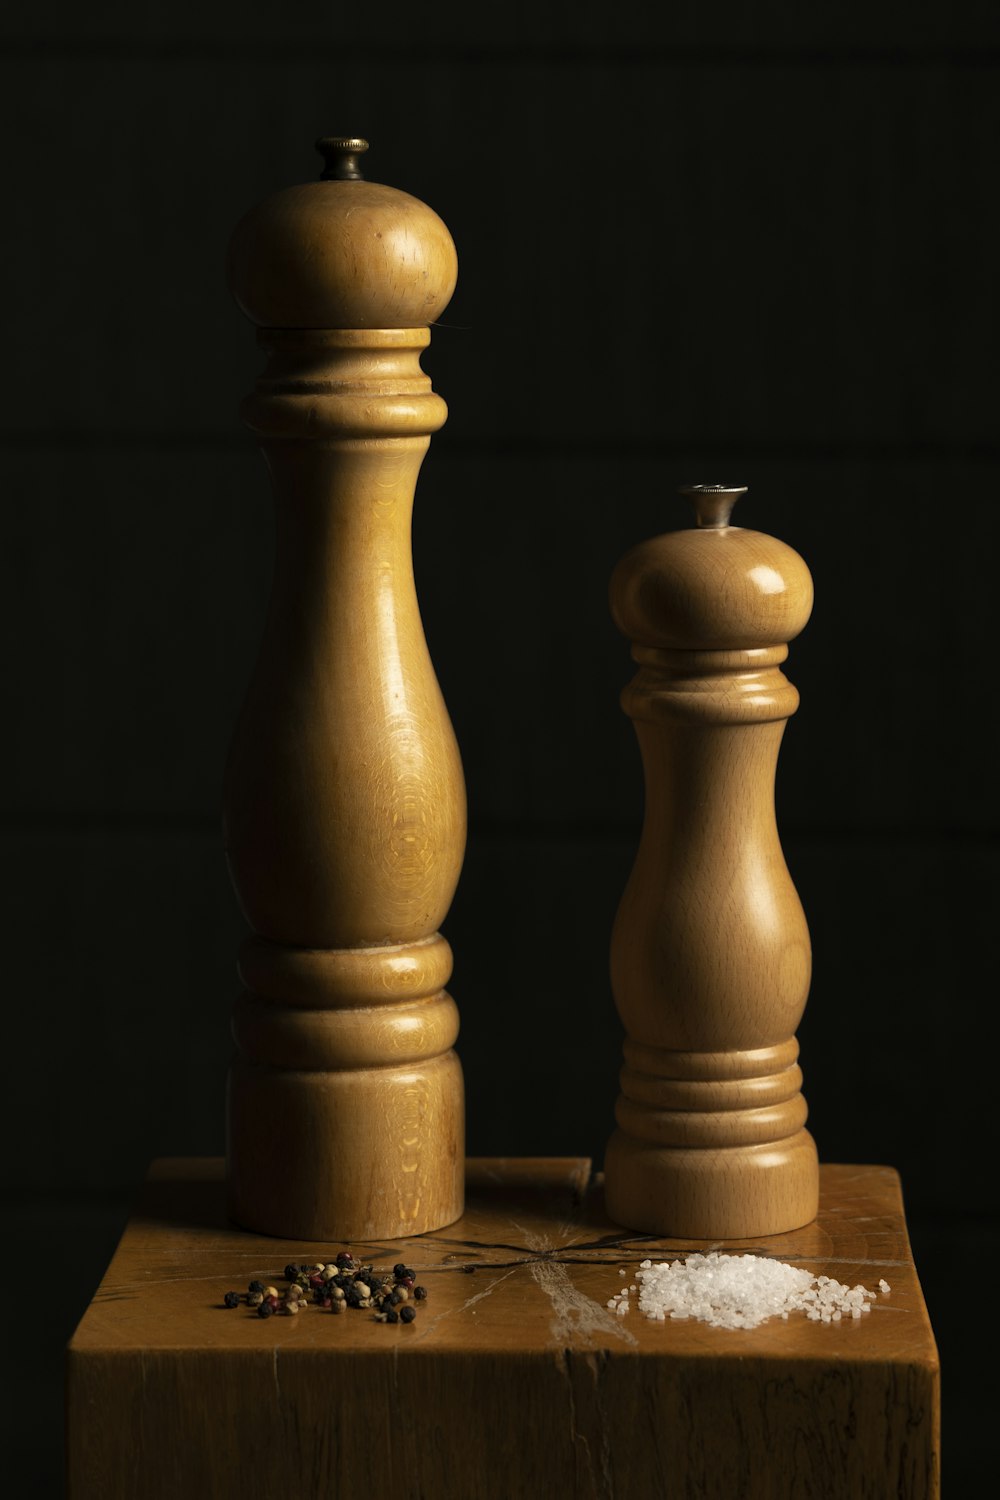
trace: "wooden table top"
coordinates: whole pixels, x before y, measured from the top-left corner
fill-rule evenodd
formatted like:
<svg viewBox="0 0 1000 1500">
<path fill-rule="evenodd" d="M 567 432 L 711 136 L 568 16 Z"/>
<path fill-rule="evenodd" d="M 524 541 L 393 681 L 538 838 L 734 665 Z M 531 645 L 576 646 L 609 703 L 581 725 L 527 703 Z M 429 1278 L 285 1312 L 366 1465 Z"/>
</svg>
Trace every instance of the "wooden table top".
<svg viewBox="0 0 1000 1500">
<path fill-rule="evenodd" d="M 832 1165 L 822 1167 L 820 1213 L 815 1223 L 792 1233 L 719 1247 L 778 1258 L 847 1283 L 876 1289 L 882 1277 L 892 1288 L 863 1319 L 823 1325 L 797 1313 L 750 1330 L 723 1330 L 693 1320 L 653 1323 L 633 1309 L 621 1318 L 605 1306 L 646 1257 L 658 1262 L 710 1247 L 625 1232 L 606 1219 L 600 1182 L 585 1159 L 520 1159 L 469 1160 L 466 1213 L 455 1225 L 413 1239 L 346 1246 L 276 1240 L 243 1232 L 227 1222 L 224 1210 L 224 1163 L 216 1159 L 167 1159 L 157 1162 L 112 1262 L 71 1343 L 71 1358 L 104 1351 L 217 1350 L 364 1355 L 395 1349 L 398 1358 L 452 1351 L 529 1355 L 569 1349 L 682 1360 L 715 1359 L 897 1363 L 937 1369 L 935 1344 L 906 1234 L 898 1175 L 887 1167 Z M 412 1325 L 379 1325 L 361 1309 L 336 1317 L 314 1306 L 300 1316 L 260 1319 L 249 1308 L 223 1309 L 226 1290 L 244 1291 L 252 1277 L 282 1287 L 285 1262 L 329 1260 L 342 1248 L 386 1271 L 401 1260 L 414 1267 L 429 1294 Z"/>
</svg>

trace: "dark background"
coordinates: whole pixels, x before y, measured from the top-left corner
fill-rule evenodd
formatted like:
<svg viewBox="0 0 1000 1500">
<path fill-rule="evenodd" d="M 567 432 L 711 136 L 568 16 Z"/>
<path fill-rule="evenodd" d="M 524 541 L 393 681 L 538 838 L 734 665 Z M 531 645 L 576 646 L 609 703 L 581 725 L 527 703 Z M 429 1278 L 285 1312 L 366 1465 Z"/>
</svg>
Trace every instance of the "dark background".
<svg viewBox="0 0 1000 1500">
<path fill-rule="evenodd" d="M 599 1162 L 612 1120 L 621 1037 L 606 978 L 607 934 L 635 847 L 643 797 L 637 751 L 616 699 L 632 667 L 606 612 L 607 575 L 630 544 L 688 521 L 674 487 L 687 479 L 749 483 L 735 520 L 776 534 L 803 552 L 816 578 L 816 610 L 787 667 L 803 696 L 779 763 L 779 826 L 814 937 L 815 984 L 800 1035 L 812 1127 L 824 1159 L 887 1162 L 901 1169 L 916 1253 L 945 1363 L 945 1493 L 972 1494 L 994 1445 L 975 1353 L 982 1336 L 975 1268 L 999 1248 L 995 1200 L 985 1175 L 996 1069 L 985 1037 L 996 986 L 989 976 L 998 881 L 993 599 L 998 442 L 997 273 L 1000 14 L 994 4 L 683 4 L 513 3 L 445 13 L 432 4 L 115 3 L 55 4 L 1 23 L 7 312 L 0 438 L 5 479 L 3 868 L 5 873 L 7 1346 L 17 1399 L 6 1404 L 5 1470 L 24 1458 L 37 1496 L 58 1493 L 62 1347 L 93 1291 L 150 1157 L 221 1152 L 229 1011 L 242 928 L 220 850 L 221 767 L 262 628 L 272 545 L 265 471 L 235 412 L 261 366 L 252 331 L 229 300 L 221 270 L 228 236 L 243 211 L 266 193 L 319 172 L 313 137 L 348 130 L 369 136 L 368 175 L 425 197 L 449 224 L 460 252 L 460 286 L 424 362 L 452 411 L 423 468 L 415 517 L 416 570 L 427 633 L 464 756 L 472 822 L 465 873 L 446 930 L 454 948 L 473 1153 L 591 1153 Z M 37 1291 L 11 1293 L 37 1264 Z"/>
</svg>

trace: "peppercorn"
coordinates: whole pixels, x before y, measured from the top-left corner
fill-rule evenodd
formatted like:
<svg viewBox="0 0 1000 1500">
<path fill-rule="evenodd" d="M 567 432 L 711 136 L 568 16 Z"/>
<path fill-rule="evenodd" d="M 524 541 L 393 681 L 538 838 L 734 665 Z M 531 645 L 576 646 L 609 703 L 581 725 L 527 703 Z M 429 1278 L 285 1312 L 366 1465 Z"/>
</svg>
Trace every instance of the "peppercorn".
<svg viewBox="0 0 1000 1500">
<path fill-rule="evenodd" d="M 311 1270 L 311 1266 L 306 1263 L 300 1263 L 298 1269 L 300 1273 L 307 1273 Z"/>
<path fill-rule="evenodd" d="M 407 1301 L 409 1296 L 408 1290 L 405 1284 L 401 1283 L 395 1289 L 395 1295 L 398 1301 Z"/>
<path fill-rule="evenodd" d="M 263 1292 L 255 1292 L 247 1294 L 247 1304 L 252 1307 L 258 1307 L 264 1303 Z"/>
<path fill-rule="evenodd" d="M 299 1313 L 300 1309 L 297 1299 L 291 1299 L 285 1303 L 285 1309 L 286 1313 L 296 1315 Z"/>
<path fill-rule="evenodd" d="M 412 1323 L 416 1317 L 416 1309 L 409 1305 L 401 1308 L 398 1316 L 403 1323 Z"/>
<path fill-rule="evenodd" d="M 261 1318 L 266 1318 L 272 1316 L 275 1310 L 269 1300 L 263 1299 L 257 1309 L 257 1315 Z"/>
<path fill-rule="evenodd" d="M 390 1308 L 385 1314 L 385 1321 L 388 1323 L 398 1323 L 399 1319 L 399 1315 L 394 1308 Z"/>
<path fill-rule="evenodd" d="M 416 1300 L 425 1300 L 428 1294 L 426 1288 L 422 1285 L 416 1285 L 413 1290 L 413 1295 Z"/>
<path fill-rule="evenodd" d="M 393 1274 L 398 1280 L 407 1274 L 407 1268 L 404 1263 L 396 1263 L 393 1268 Z"/>
<path fill-rule="evenodd" d="M 224 1297 L 224 1305 L 228 1308 L 233 1308 L 239 1305 L 240 1301 L 240 1294 L 234 1291 L 228 1291 Z"/>
<path fill-rule="evenodd" d="M 298 1274 L 298 1267 L 294 1264 L 290 1263 L 286 1265 L 283 1273 L 286 1280 L 290 1281 L 294 1281 Z"/>
<path fill-rule="evenodd" d="M 265 1290 L 264 1283 L 258 1280 L 252 1280 L 248 1286 L 249 1293 L 254 1294 L 259 1293 L 263 1294 Z"/>
<path fill-rule="evenodd" d="M 360 1304 L 362 1299 L 360 1290 L 353 1284 L 345 1290 L 345 1300 L 348 1306 L 357 1308 Z"/>
<path fill-rule="evenodd" d="M 342 1268 L 353 1268 L 355 1264 L 353 1255 L 347 1251 L 342 1251 L 337 1254 L 336 1259 L 336 1264 Z"/>
<path fill-rule="evenodd" d="M 390 1305 L 395 1307 L 401 1303 L 403 1299 L 399 1294 L 398 1290 L 395 1290 L 388 1296 L 387 1301 Z"/>
<path fill-rule="evenodd" d="M 346 1305 L 344 1301 L 333 1300 L 329 1311 L 335 1314 L 339 1314 L 343 1312 Z"/>
<path fill-rule="evenodd" d="M 341 1304 L 345 1299 L 345 1293 L 342 1287 L 334 1286 L 330 1290 L 331 1299 Z"/>
</svg>

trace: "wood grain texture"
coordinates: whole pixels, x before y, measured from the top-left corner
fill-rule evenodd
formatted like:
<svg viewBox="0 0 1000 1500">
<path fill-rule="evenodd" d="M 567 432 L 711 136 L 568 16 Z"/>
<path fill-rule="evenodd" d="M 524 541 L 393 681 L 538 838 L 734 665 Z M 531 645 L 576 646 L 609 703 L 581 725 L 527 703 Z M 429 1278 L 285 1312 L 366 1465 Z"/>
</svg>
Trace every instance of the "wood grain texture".
<svg viewBox="0 0 1000 1500">
<path fill-rule="evenodd" d="M 623 706 L 636 724 L 646 780 L 646 811 L 639 851 L 616 918 L 611 947 L 612 989 L 627 1035 L 615 1131 L 606 1156 L 609 1210 L 630 1228 L 711 1238 L 783 1232 L 806 1223 L 817 1212 L 818 1156 L 808 1133 L 795 1034 L 808 994 L 812 956 L 804 913 L 783 860 L 774 814 L 774 772 L 786 719 L 797 707 L 798 694 L 780 670 L 789 640 L 803 629 L 812 607 L 812 581 L 803 560 L 781 541 L 726 524 L 670 533 L 636 547 L 616 568 L 611 591 L 615 622 L 632 641 L 639 672 L 623 695 Z"/>
<path fill-rule="evenodd" d="M 412 1239 L 354 1244 L 354 1252 L 387 1268 L 400 1258 L 417 1269 L 430 1294 L 411 1327 L 386 1327 L 358 1311 L 336 1318 L 319 1310 L 263 1322 L 245 1309 L 223 1310 L 222 1293 L 257 1276 L 272 1281 L 287 1260 L 314 1259 L 316 1247 L 294 1239 L 278 1243 L 234 1229 L 226 1222 L 221 1161 L 170 1161 L 157 1164 L 145 1196 L 69 1349 L 68 1411 L 70 1500 L 166 1500 L 167 1496 L 379 1500 L 498 1500 L 549 1495 L 605 1500 L 674 1500 L 934 1500 L 938 1493 L 938 1372 L 935 1346 L 908 1245 L 897 1174 L 883 1167 L 825 1166 L 816 1222 L 789 1234 L 726 1244 L 726 1250 L 772 1255 L 852 1285 L 886 1279 L 893 1289 L 862 1321 L 823 1326 L 798 1316 L 742 1331 L 611 1315 L 605 1303 L 642 1258 L 672 1258 L 706 1244 L 623 1234 L 605 1216 L 601 1188 L 584 1159 L 471 1161 L 466 1215 L 451 1228 Z"/>
<path fill-rule="evenodd" d="M 448 1223 L 461 1212 L 465 1114 L 461 1067 L 453 1050 L 459 1014 L 447 991 L 452 951 L 438 932 L 456 888 L 465 845 L 465 796 L 459 753 L 424 639 L 413 575 L 410 533 L 416 477 L 430 437 L 447 415 L 418 362 L 430 332 L 414 323 L 437 316 L 455 288 L 456 260 L 448 231 L 432 211 L 405 193 L 363 181 L 321 181 L 280 192 L 249 213 L 235 233 L 228 262 L 233 291 L 244 312 L 260 325 L 269 363 L 243 413 L 261 441 L 273 480 L 277 520 L 275 578 L 264 641 L 230 756 L 225 789 L 225 849 L 240 902 L 255 935 L 244 947 L 239 971 L 246 987 L 233 1012 L 237 1056 L 230 1074 L 228 1112 L 231 1211 L 237 1221 L 262 1231 L 311 1237 L 414 1233 Z"/>
</svg>

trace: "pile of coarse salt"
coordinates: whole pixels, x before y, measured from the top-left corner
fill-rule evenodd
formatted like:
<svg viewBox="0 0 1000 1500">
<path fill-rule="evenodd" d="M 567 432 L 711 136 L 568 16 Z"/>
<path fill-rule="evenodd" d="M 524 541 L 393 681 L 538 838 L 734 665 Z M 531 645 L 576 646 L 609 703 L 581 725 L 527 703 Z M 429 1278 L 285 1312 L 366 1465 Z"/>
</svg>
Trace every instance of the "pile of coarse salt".
<svg viewBox="0 0 1000 1500">
<path fill-rule="evenodd" d="M 694 1318 L 720 1328 L 754 1328 L 772 1317 L 787 1319 L 791 1312 L 803 1311 L 809 1319 L 827 1323 L 840 1322 L 845 1315 L 856 1320 L 869 1311 L 878 1294 L 860 1285 L 850 1288 L 826 1276 L 817 1276 L 783 1262 L 751 1254 L 729 1255 L 714 1251 L 669 1263 L 642 1262 L 636 1274 L 636 1282 L 616 1293 L 606 1305 L 623 1317 L 628 1310 L 630 1293 L 638 1292 L 638 1310 L 653 1321 Z M 885 1280 L 879 1280 L 879 1291 L 887 1296 L 891 1289 Z"/>
</svg>

